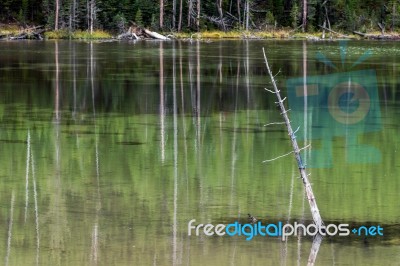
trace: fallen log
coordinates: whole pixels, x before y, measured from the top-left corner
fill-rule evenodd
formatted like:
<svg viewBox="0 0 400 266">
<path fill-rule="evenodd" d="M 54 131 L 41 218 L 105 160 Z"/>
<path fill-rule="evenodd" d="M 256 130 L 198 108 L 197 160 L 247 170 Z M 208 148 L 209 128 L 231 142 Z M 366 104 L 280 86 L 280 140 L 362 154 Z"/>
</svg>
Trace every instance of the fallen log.
<svg viewBox="0 0 400 266">
<path fill-rule="evenodd" d="M 156 32 L 153 32 L 149 30 L 145 29 L 143 29 L 146 34 L 153 38 L 163 40 L 169 40 L 171 39 L 167 37 Z"/>
<path fill-rule="evenodd" d="M 33 27 L 23 29 L 17 34 L 12 35 L 12 34 L 7 35 L 3 37 L 2 39 L 0 35 L 0 39 L 17 40 L 30 39 L 43 40 L 42 32 L 43 34 L 45 31 L 46 30 L 42 28 L 45 26 L 35 26 Z"/>
<path fill-rule="evenodd" d="M 367 39 L 384 40 L 399 40 L 400 38 L 400 36 L 398 35 L 391 35 L 385 34 L 387 35 L 377 34 L 370 34 L 364 33 L 357 31 L 353 31 L 353 33 Z"/>
<path fill-rule="evenodd" d="M 167 37 L 156 32 L 151 31 L 147 29 L 141 27 L 135 24 L 134 24 L 130 27 L 129 27 L 128 31 L 117 36 L 118 41 L 119 40 L 130 40 L 149 39 L 169 40 L 171 39 Z"/>
<path fill-rule="evenodd" d="M 349 36 L 347 35 L 342 34 L 331 29 L 324 26 L 319 25 L 320 28 L 321 26 L 321 28 L 330 32 L 336 34 L 340 37 L 349 38 Z"/>
</svg>

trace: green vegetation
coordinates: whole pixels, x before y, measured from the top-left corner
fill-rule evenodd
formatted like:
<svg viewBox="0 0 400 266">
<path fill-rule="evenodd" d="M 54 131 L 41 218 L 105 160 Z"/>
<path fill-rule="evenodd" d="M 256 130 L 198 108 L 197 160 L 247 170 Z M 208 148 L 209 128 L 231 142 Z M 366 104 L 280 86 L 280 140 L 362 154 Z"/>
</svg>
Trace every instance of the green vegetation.
<svg viewBox="0 0 400 266">
<path fill-rule="evenodd" d="M 100 39 L 109 39 L 112 37 L 111 34 L 101 30 L 96 30 L 91 33 L 87 31 L 79 30 L 77 30 L 73 32 L 69 32 L 65 30 L 60 30 L 56 31 L 49 31 L 45 32 L 45 38 L 48 39 Z"/>
</svg>

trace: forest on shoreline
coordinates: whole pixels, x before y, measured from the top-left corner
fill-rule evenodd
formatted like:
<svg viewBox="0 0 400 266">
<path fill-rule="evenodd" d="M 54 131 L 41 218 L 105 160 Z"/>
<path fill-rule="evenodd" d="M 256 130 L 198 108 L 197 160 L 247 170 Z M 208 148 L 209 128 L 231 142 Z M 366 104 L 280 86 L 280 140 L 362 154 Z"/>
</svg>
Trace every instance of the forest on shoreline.
<svg viewBox="0 0 400 266">
<path fill-rule="evenodd" d="M 92 37 L 105 38 L 125 32 L 133 25 L 165 33 L 171 33 L 179 37 L 193 37 L 192 33 L 201 32 L 207 38 L 284 38 L 295 33 L 304 33 L 311 34 L 326 31 L 340 37 L 341 33 L 361 33 L 370 32 L 382 35 L 389 33 L 397 32 L 400 26 L 400 4 L 398 0 L 273 0 L 269 1 L 259 0 L 107 0 L 1 0 L 0 5 L 0 28 L 4 30 L 0 34 L 28 28 L 40 25 L 48 32 L 47 38 L 88 38 Z M 265 34 L 250 34 L 255 32 L 262 32 Z"/>
</svg>

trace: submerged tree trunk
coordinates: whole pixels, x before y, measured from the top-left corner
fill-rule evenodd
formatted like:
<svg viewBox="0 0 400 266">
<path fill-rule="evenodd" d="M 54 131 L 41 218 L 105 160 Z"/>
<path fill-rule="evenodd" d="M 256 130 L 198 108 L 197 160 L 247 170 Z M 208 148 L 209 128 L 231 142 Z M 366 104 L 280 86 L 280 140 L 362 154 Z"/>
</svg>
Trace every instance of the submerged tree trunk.
<svg viewBox="0 0 400 266">
<path fill-rule="evenodd" d="M 309 203 L 314 223 L 319 228 L 323 227 L 323 222 L 319 212 L 315 197 L 312 190 L 311 183 L 309 182 L 307 173 L 300 154 L 301 149 L 299 147 L 296 138 L 295 133 L 291 127 L 291 123 L 287 114 L 288 111 L 285 107 L 283 103 L 286 98 L 282 99 L 279 91 L 276 84 L 275 79 L 269 66 L 265 52 L 263 47 L 264 60 L 274 89 L 273 93 L 277 96 L 278 101 L 277 104 L 281 111 L 282 116 L 283 116 L 286 127 L 292 143 L 293 151 L 295 158 L 297 162 L 301 177 L 306 193 L 307 199 Z"/>
</svg>

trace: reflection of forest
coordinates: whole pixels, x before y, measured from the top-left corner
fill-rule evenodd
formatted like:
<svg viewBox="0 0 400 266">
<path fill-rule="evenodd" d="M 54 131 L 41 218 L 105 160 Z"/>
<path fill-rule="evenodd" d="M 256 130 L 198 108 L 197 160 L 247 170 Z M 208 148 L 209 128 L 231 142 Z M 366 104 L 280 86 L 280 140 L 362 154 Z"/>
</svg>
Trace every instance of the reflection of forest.
<svg viewBox="0 0 400 266">
<path fill-rule="evenodd" d="M 260 263 L 267 258 L 276 263 L 281 262 L 282 243 L 266 240 L 270 251 L 265 251 L 264 241 L 243 247 L 248 257 L 241 256 L 239 240 L 225 239 L 189 239 L 186 230 L 187 221 L 193 218 L 203 222 L 241 218 L 249 212 L 259 216 L 280 219 L 310 218 L 309 212 L 303 208 L 302 184 L 295 179 L 293 158 L 285 158 L 273 165 L 261 164 L 262 160 L 282 154 L 290 150 L 284 128 L 261 126 L 280 119 L 272 98 L 263 89 L 268 83 L 262 59 L 258 54 L 263 43 L 255 42 L 182 43 L 102 44 L 70 42 L 48 43 L 19 46 L 20 52 L 0 55 L 1 100 L 0 109 L 0 142 L 2 146 L 0 165 L 0 198 L 4 203 L 0 218 L 4 223 L 10 216 L 10 205 L 13 209 L 13 232 L 10 247 L 9 264 L 15 263 L 18 254 L 25 265 L 36 260 L 37 234 L 36 220 L 40 229 L 40 262 L 56 265 L 67 264 L 134 264 L 167 263 L 184 264 L 191 259 L 200 264 L 205 254 L 219 252 L 219 256 L 210 255 L 214 262 L 223 262 L 221 254 L 229 257 L 239 265 L 244 258 Z M 387 67 L 385 79 L 381 77 L 384 131 L 361 137 L 361 140 L 380 147 L 385 152 L 381 165 L 346 165 L 339 155 L 334 163 L 340 166 L 334 169 L 316 169 L 312 171 L 313 186 L 324 219 L 335 220 L 381 221 L 392 223 L 398 220 L 398 206 L 384 203 L 396 203 L 398 182 L 395 158 L 392 146 L 396 144 L 395 81 L 396 68 Z M 268 46 L 273 50 L 271 64 L 275 70 L 281 69 L 280 85 L 284 88 L 284 75 L 302 76 L 304 66 L 310 74 L 329 72 L 309 57 L 319 47 L 314 44 L 269 42 Z M 301 248 L 294 239 L 284 244 L 287 251 L 298 250 L 284 254 L 286 261 L 307 261 L 312 242 L 304 238 Z M 35 184 L 30 185 L 26 223 L 21 218 L 25 210 L 27 139 L 28 131 L 31 137 L 31 157 L 35 167 Z M 355 248 L 349 248 L 350 252 L 334 258 L 339 260 L 363 253 Z M 341 155 L 344 139 L 336 139 L 333 151 Z M 7 235 L 4 229 L 0 244 L 1 250 L 7 251 Z M 318 256 L 334 256 L 323 247 Z M 370 208 L 377 204 L 382 207 L 372 213 Z M 332 244 L 332 249 L 341 250 L 340 244 Z M 10 204 L 13 190 L 16 202 Z M 377 68 L 378 76 L 385 72 Z M 253 259 L 254 251 L 261 255 Z M 379 247 L 371 252 L 382 252 Z"/>
</svg>

